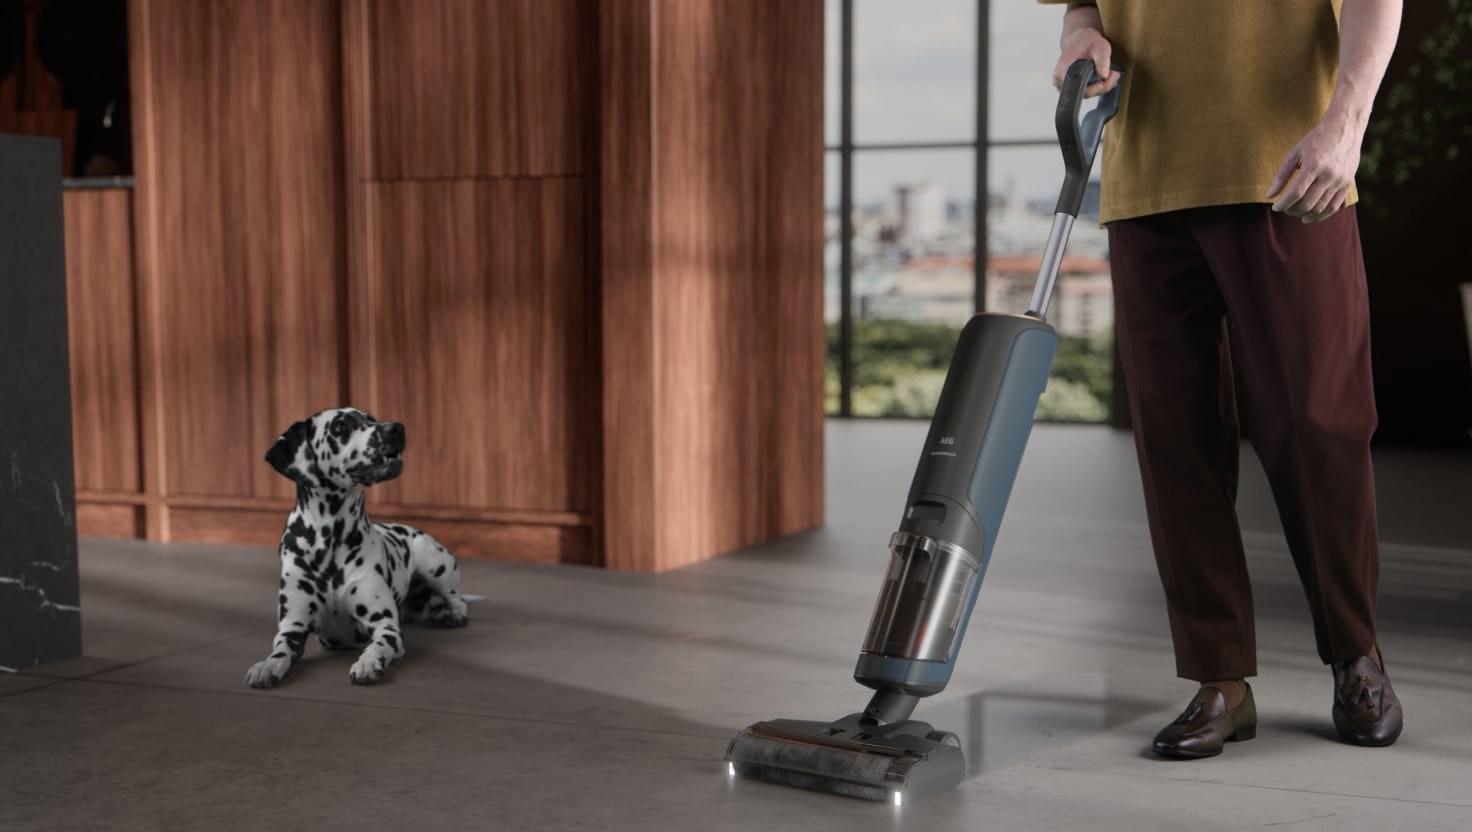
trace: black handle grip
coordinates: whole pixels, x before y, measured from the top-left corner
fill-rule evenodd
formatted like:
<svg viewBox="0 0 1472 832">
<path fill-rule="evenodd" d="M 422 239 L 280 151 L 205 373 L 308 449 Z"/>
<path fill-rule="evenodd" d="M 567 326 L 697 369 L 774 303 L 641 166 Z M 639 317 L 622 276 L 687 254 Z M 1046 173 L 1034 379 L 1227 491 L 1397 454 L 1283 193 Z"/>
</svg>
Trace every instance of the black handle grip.
<svg viewBox="0 0 1472 832">
<path fill-rule="evenodd" d="M 1098 76 L 1093 60 L 1083 58 L 1074 62 L 1066 73 L 1055 115 L 1055 123 L 1064 159 L 1066 174 L 1056 211 L 1077 217 L 1105 123 L 1117 114 L 1123 81 L 1099 98 L 1098 105 L 1080 121 L 1079 116 L 1087 86 L 1104 80 Z M 1112 66 L 1111 70 L 1123 72 L 1119 66 Z"/>
</svg>

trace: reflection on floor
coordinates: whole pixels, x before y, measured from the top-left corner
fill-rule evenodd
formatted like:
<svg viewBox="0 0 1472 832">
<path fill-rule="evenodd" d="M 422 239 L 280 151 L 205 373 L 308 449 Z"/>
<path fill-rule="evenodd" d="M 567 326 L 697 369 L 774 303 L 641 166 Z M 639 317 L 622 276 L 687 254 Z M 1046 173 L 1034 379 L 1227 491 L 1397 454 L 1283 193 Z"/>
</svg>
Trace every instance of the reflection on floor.
<svg viewBox="0 0 1472 832">
<path fill-rule="evenodd" d="M 1034 435 L 954 682 L 916 714 L 963 736 L 972 774 L 957 791 L 900 809 L 725 778 L 721 755 L 730 734 L 761 717 L 831 718 L 858 708 L 867 697 L 850 676 L 924 425 L 867 421 L 829 425 L 829 524 L 820 530 L 656 577 L 574 568 L 467 562 L 466 591 L 483 595 L 465 631 L 409 630 L 409 655 L 383 687 L 349 686 L 350 655 L 327 654 L 315 645 L 287 685 L 273 691 L 247 691 L 241 675 L 268 650 L 275 604 L 275 555 L 265 550 L 87 540 L 82 549 L 86 658 L 0 678 L 0 829 L 486 828 L 493 829 L 988 829 L 1472 829 L 1472 460 L 1416 451 L 1379 454 L 1383 538 L 1382 645 L 1407 713 L 1406 735 L 1391 749 L 1353 749 L 1331 740 L 1329 676 L 1314 658 L 1308 618 L 1260 471 L 1245 461 L 1241 505 L 1258 606 L 1261 675 L 1254 682 L 1261 719 L 1258 737 L 1213 760 L 1179 763 L 1150 759 L 1147 740 L 1182 707 L 1193 688 L 1173 677 L 1163 604 L 1149 551 L 1130 439 L 1104 429 L 1046 425 Z"/>
</svg>

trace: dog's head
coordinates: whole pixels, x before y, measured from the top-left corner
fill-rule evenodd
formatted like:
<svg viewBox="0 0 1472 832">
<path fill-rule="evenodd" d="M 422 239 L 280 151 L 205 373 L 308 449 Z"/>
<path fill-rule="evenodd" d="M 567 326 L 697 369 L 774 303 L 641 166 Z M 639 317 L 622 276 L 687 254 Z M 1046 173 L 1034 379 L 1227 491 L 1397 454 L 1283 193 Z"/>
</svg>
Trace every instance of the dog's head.
<svg viewBox="0 0 1472 832">
<path fill-rule="evenodd" d="M 405 436 L 403 425 L 395 422 L 378 422 L 369 413 L 353 408 L 340 408 L 320 412 L 305 420 L 296 422 L 281 435 L 266 454 L 265 459 L 279 473 L 305 486 L 333 490 L 349 490 L 355 486 L 366 486 L 393 479 L 401 473 Z"/>
</svg>

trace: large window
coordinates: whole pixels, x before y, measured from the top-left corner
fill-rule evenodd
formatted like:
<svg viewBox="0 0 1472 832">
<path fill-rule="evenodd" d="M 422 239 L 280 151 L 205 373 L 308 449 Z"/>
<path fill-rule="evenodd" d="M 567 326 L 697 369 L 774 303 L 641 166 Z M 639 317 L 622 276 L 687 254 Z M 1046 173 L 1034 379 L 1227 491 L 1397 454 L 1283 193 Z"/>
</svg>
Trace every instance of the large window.
<svg viewBox="0 0 1472 832">
<path fill-rule="evenodd" d="M 967 0 L 827 0 L 826 316 L 829 333 L 828 413 L 843 416 L 928 417 L 933 411 L 960 327 L 977 311 L 1021 312 L 1026 308 L 1050 226 L 1063 168 L 1051 127 L 1056 95 L 1050 81 L 1062 11 L 1032 4 Z M 1051 420 L 1100 421 L 1108 419 L 1111 390 L 1113 314 L 1105 234 L 1098 228 L 1096 183 L 1076 224 L 1049 318 L 1062 336 L 1058 356 L 1039 416 Z"/>
</svg>

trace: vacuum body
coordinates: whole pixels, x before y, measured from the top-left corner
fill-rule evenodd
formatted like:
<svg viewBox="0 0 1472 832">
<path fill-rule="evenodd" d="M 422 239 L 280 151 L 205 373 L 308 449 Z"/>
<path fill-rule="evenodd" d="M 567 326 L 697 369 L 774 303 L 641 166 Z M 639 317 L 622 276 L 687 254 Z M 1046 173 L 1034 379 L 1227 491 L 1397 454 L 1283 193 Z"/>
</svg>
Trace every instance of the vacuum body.
<svg viewBox="0 0 1472 832">
<path fill-rule="evenodd" d="M 890 540 L 891 560 L 854 674 L 857 681 L 871 688 L 923 697 L 939 692 L 948 682 L 977 597 L 1055 353 L 1058 336 L 1048 323 L 1026 315 L 976 314 L 962 330 L 898 528 Z"/>
<path fill-rule="evenodd" d="M 1045 319 L 1069 233 L 1080 206 L 1104 124 L 1118 110 L 1119 86 L 1101 98 L 1099 105 L 1079 122 L 1084 89 L 1098 80 L 1091 60 L 1080 60 L 1067 72 L 1055 118 L 1067 173 L 1029 312 L 1023 315 L 977 314 L 962 329 L 896 532 L 891 535 L 889 563 L 854 672 L 855 680 L 875 691 L 864 710 L 831 722 L 776 720 L 755 723 L 731 740 L 725 756 L 732 774 L 896 804 L 952 788 L 965 776 L 965 763 L 957 736 L 909 718 L 921 698 L 939 693 L 949 682 L 972 614 L 1056 350 L 1058 334 Z"/>
</svg>

